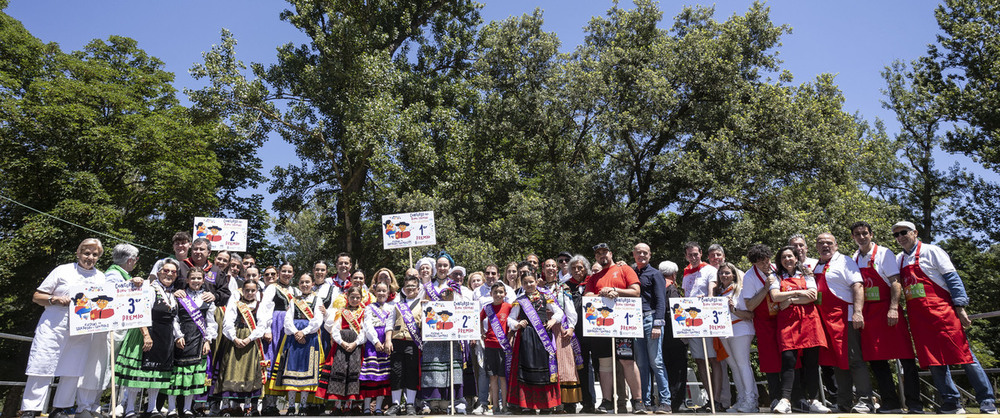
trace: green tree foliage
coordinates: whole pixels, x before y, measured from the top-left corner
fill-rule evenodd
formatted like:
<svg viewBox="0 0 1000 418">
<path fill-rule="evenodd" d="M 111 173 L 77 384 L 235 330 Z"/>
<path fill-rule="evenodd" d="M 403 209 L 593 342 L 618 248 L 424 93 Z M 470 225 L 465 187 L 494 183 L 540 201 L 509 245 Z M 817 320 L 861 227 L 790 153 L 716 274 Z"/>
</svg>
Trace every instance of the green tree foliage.
<svg viewBox="0 0 1000 418">
<path fill-rule="evenodd" d="M 171 73 L 164 71 L 162 62 L 142 51 L 132 39 L 116 36 L 88 43 L 81 51 L 64 54 L 56 44 L 46 44 L 35 38 L 16 20 L 0 12 L 0 193 L 5 199 L 0 200 L 0 284 L 5 290 L 0 317 L 0 325 L 10 333 L 29 334 L 42 309 L 29 301 L 33 291 L 55 265 L 76 260 L 73 254 L 82 239 L 97 235 L 68 222 L 162 251 L 141 250 L 137 273 L 170 252 L 170 237 L 178 230 L 188 230 L 194 216 L 221 215 L 223 210 L 264 219 L 253 213 L 254 203 L 231 201 L 231 192 L 253 180 L 253 166 L 235 169 L 231 166 L 251 161 L 232 154 L 254 155 L 253 145 L 219 127 L 218 120 L 196 116 L 178 103 Z M 23 362 L 7 362 L 0 371 L 15 376 L 23 372 Z M 28 353 L 4 339 L 0 346 L 8 352 Z M 102 236 L 107 254 L 119 241 Z M 63 222 L 29 209 L 14 201 L 67 221 Z M 97 266 L 104 269 L 111 261 L 106 254 Z M 221 186 L 224 177 L 236 187 Z M 231 161 L 218 161 L 223 154 Z"/>
<path fill-rule="evenodd" d="M 996 87 L 1000 81 L 1000 67 L 996 66 L 1000 59 L 1000 4 L 994 1 L 970 0 L 945 0 L 935 11 L 935 16 L 942 31 L 937 37 L 937 44 L 929 45 L 927 55 L 921 58 L 923 76 L 932 82 L 931 87 L 937 103 L 951 121 L 957 122 L 948 132 L 945 147 L 952 151 L 965 153 L 992 170 L 1000 172 L 1000 148 L 997 144 L 1000 139 L 1000 90 Z"/>
<path fill-rule="evenodd" d="M 276 66 L 251 65 L 253 78 L 242 75 L 246 66 L 235 57 L 235 40 L 228 32 L 193 74 L 210 79 L 210 87 L 190 93 L 200 110 L 229 117 L 236 131 L 255 135 L 274 130 L 295 146 L 302 164 L 274 169 L 272 191 L 281 193 L 274 208 L 290 217 L 313 198 L 325 210 L 326 254 L 350 250 L 364 267 L 405 266 L 406 251 L 382 252 L 378 223 L 380 214 L 420 210 L 435 210 L 439 244 L 467 266 L 523 258 L 529 251 L 550 255 L 562 250 L 585 253 L 595 242 L 608 241 L 622 253 L 637 239 L 649 241 L 660 257 L 679 259 L 683 240 L 721 241 L 737 255 L 755 241 L 779 244 L 792 232 L 832 231 L 846 241 L 848 223 L 867 218 L 886 230 L 899 209 L 869 195 L 891 169 L 883 156 L 892 152 L 892 140 L 842 109 L 844 98 L 829 74 L 795 86 L 776 58 L 781 37 L 791 29 L 771 23 L 768 10 L 760 4 L 720 22 L 709 8 L 687 8 L 665 29 L 656 3 L 640 0 L 631 10 L 615 6 L 586 25 L 587 40 L 570 54 L 560 54 L 558 36 L 543 30 L 542 12 L 482 25 L 472 3 L 430 1 L 402 4 L 291 1 L 292 7 L 281 16 L 311 37 L 311 44 L 281 46 Z"/>
</svg>

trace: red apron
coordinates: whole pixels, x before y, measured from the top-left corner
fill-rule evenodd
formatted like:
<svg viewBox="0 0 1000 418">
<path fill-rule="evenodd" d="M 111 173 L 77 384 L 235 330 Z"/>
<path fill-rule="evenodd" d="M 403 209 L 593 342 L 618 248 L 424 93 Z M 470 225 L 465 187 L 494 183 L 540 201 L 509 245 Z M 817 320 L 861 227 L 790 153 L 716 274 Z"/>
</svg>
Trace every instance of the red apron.
<svg viewBox="0 0 1000 418">
<path fill-rule="evenodd" d="M 876 270 L 874 262 L 879 247 L 876 244 L 866 267 L 859 267 L 863 279 L 865 299 L 863 314 L 865 318 L 865 326 L 860 331 L 863 361 L 873 361 L 897 359 L 913 359 L 914 355 L 906 319 L 901 308 L 897 306 L 898 323 L 894 326 L 889 326 L 887 317 L 890 307 L 891 289 L 889 285 Z M 856 261 L 860 260 L 860 255 Z"/>
<path fill-rule="evenodd" d="M 778 305 L 771 300 L 769 290 L 764 290 L 767 294 L 764 299 L 754 310 L 753 323 L 757 340 L 759 370 L 763 373 L 779 373 L 781 369 L 781 352 L 778 345 L 778 327 L 777 323 Z M 759 281 L 766 288 L 767 282 L 757 268 L 753 265 L 752 270 Z"/>
<path fill-rule="evenodd" d="M 777 323 L 779 331 L 778 347 L 782 351 L 794 350 L 815 347 L 827 347 L 826 338 L 823 331 L 823 326 L 817 310 L 814 304 L 792 304 L 780 311 L 777 316 Z M 807 290 L 806 280 L 801 276 L 783 277 L 780 283 L 780 290 L 784 292 L 795 290 Z"/>
<path fill-rule="evenodd" d="M 827 348 L 820 350 L 819 364 L 825 366 L 834 366 L 845 370 L 849 369 L 847 332 L 848 320 L 848 303 L 837 297 L 831 292 L 826 281 L 825 275 L 832 259 L 824 265 L 823 272 L 815 274 L 818 294 L 816 303 L 822 316 L 822 321 L 828 342 Z"/>
<path fill-rule="evenodd" d="M 914 256 L 914 263 L 901 268 L 901 278 L 907 303 L 907 310 L 912 323 L 916 324 L 911 330 L 918 360 L 921 367 L 948 365 L 971 364 L 973 360 L 966 334 L 951 304 L 952 300 L 950 294 L 927 276 L 919 266 L 921 243 L 918 241 Z"/>
</svg>

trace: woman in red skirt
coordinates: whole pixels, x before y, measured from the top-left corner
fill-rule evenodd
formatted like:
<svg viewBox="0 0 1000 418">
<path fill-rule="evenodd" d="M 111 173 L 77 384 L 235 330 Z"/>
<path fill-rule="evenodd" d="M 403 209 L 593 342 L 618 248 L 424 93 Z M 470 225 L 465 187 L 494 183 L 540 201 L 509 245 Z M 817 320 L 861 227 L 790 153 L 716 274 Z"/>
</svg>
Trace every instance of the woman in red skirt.
<svg viewBox="0 0 1000 418">
<path fill-rule="evenodd" d="M 545 410 L 552 410 L 561 405 L 561 400 L 555 342 L 552 332 L 561 332 L 564 313 L 555 301 L 537 290 L 535 273 L 527 272 L 521 279 L 523 293 L 513 304 L 507 320 L 509 329 L 516 332 L 513 344 L 513 353 L 509 378 L 508 403 L 513 408 Z"/>
<path fill-rule="evenodd" d="M 791 413 L 790 397 L 793 388 L 796 364 L 801 360 L 802 372 L 802 380 L 810 412 L 827 413 L 831 411 L 817 400 L 820 379 L 818 365 L 820 347 L 826 347 L 826 339 L 819 314 L 814 305 L 817 297 L 816 283 L 811 271 L 803 267 L 793 248 L 787 245 L 777 252 L 775 262 L 778 266 L 778 281 L 772 284 L 770 290 L 771 299 L 780 306 L 777 317 L 778 333 L 778 344 L 781 351 L 781 400 L 772 408 L 775 413 Z"/>
</svg>

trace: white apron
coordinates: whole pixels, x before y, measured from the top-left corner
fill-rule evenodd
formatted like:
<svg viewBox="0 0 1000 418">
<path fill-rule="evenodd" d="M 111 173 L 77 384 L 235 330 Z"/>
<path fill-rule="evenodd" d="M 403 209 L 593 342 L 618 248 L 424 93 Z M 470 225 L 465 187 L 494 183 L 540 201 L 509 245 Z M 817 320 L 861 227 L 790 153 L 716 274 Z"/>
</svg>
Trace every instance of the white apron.
<svg viewBox="0 0 1000 418">
<path fill-rule="evenodd" d="M 69 336 L 68 315 L 70 307 L 62 306 L 47 306 L 37 324 L 25 374 L 29 376 L 83 376 L 93 338 L 92 335 Z M 81 285 L 95 285 L 103 282 L 105 276 L 96 268 L 88 271 L 78 267 L 76 263 L 62 265 L 53 270 L 38 289 L 49 293 L 53 296 L 70 297 L 71 288 Z"/>
</svg>

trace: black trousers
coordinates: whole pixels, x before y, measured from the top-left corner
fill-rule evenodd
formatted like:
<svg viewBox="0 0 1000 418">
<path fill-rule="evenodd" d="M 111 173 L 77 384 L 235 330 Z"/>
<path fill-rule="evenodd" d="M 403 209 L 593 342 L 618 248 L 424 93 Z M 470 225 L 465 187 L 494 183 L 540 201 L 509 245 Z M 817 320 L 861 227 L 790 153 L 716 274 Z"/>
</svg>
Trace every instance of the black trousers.
<svg viewBox="0 0 1000 418">
<path fill-rule="evenodd" d="M 887 360 L 868 362 L 879 387 L 881 398 L 881 409 L 891 410 L 901 408 L 901 403 L 897 391 L 897 387 L 892 375 L 892 371 Z M 918 368 L 915 359 L 901 359 L 902 369 L 903 392 L 907 408 L 912 411 L 924 409 L 920 395 L 920 382 L 918 376 Z"/>
</svg>

